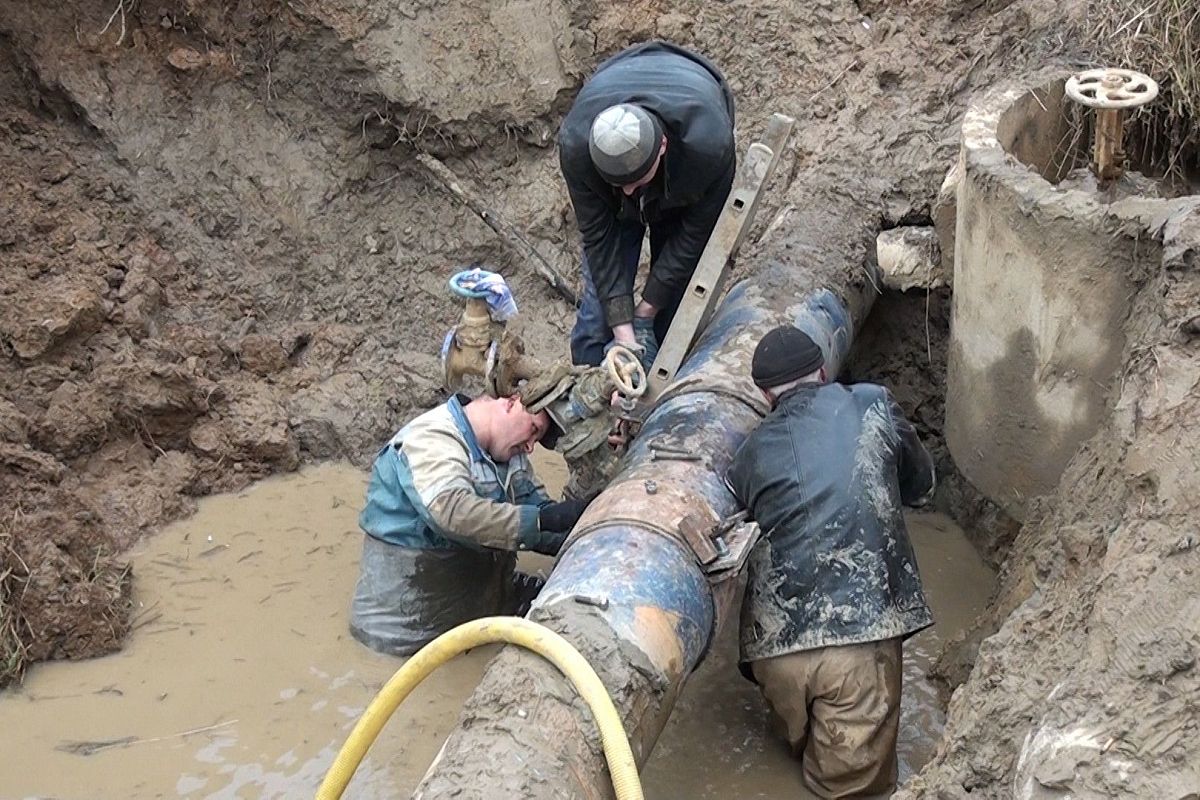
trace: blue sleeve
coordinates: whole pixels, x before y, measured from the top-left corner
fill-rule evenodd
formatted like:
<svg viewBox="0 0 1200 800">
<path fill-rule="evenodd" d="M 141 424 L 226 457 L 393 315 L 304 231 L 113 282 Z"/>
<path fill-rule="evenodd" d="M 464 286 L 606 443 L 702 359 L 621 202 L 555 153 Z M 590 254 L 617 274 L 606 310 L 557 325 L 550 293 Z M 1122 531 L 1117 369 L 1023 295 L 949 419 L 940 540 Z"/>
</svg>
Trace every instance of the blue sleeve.
<svg viewBox="0 0 1200 800">
<path fill-rule="evenodd" d="M 538 480 L 528 459 L 524 459 L 516 464 L 517 470 L 513 477 L 513 485 L 514 499 L 517 504 L 540 507 L 552 502 L 545 490 L 543 484 Z"/>
</svg>

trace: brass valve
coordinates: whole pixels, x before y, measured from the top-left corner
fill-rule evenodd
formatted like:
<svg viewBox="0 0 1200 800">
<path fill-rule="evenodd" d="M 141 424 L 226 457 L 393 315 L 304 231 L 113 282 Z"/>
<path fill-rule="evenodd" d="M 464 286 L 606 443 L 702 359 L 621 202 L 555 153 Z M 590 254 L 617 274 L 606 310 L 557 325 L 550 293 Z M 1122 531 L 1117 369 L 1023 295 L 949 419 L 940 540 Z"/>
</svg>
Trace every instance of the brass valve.
<svg viewBox="0 0 1200 800">
<path fill-rule="evenodd" d="M 479 275 L 474 269 L 454 274 L 449 281 L 449 288 L 454 295 L 465 298 L 465 305 L 458 324 L 447 335 L 442 350 L 443 380 L 447 390 L 454 391 L 461 390 L 465 376 L 476 376 L 483 379 L 485 391 L 490 395 L 498 397 L 509 396 L 516 392 L 521 382 L 537 375 L 542 370 L 538 362 L 525 354 L 523 343 L 519 337 L 507 329 L 506 322 L 495 318 L 488 302 L 489 293 L 469 285 L 470 279 Z"/>
</svg>

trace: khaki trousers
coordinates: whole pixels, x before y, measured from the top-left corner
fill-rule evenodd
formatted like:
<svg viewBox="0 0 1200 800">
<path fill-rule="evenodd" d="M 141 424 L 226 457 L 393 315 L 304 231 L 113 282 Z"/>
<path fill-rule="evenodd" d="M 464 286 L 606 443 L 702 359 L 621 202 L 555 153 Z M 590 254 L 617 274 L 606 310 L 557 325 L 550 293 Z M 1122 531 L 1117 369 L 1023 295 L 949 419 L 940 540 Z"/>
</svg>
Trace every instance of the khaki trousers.
<svg viewBox="0 0 1200 800">
<path fill-rule="evenodd" d="M 896 751 L 902 679 L 902 644 L 899 638 L 854 645 L 825 647 L 752 662 L 753 675 L 782 726 L 795 756 L 801 759 L 804 779 L 811 789 L 822 798 L 858 797 L 886 792 L 893 787 L 897 776 Z"/>
</svg>

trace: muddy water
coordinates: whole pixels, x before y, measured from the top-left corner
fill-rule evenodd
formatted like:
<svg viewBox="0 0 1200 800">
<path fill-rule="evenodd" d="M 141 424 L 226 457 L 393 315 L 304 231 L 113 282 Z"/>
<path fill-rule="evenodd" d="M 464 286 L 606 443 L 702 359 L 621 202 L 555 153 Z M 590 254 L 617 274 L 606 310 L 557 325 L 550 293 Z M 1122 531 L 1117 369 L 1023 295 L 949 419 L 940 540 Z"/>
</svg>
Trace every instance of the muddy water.
<svg viewBox="0 0 1200 800">
<path fill-rule="evenodd" d="M 135 631 L 122 653 L 88 662 L 38 665 L 20 688 L 0 696 L 0 798 L 277 798 L 310 796 L 354 721 L 399 662 L 370 652 L 351 639 L 346 630 L 346 606 L 355 579 L 361 538 L 355 519 L 365 486 L 365 474 L 346 465 L 325 465 L 261 483 L 242 493 L 204 500 L 197 514 L 152 538 L 134 556 L 139 615 Z M 800 780 L 784 749 L 769 736 L 758 694 L 736 673 L 734 637 L 727 635 L 687 688 L 645 775 L 648 796 L 702 798 L 796 796 Z M 985 601 L 991 579 L 954 525 L 943 517 L 914 517 L 914 535 L 940 628 L 922 635 L 906 650 L 906 690 L 901 749 L 906 771 L 928 758 L 942 719 L 921 671 L 940 636 L 966 623 Z M 423 684 L 391 721 L 352 784 L 348 798 L 402 797 L 419 781 L 494 651 L 487 647 L 455 660 Z M 541 466 L 547 484 L 562 484 L 562 463 Z"/>
</svg>

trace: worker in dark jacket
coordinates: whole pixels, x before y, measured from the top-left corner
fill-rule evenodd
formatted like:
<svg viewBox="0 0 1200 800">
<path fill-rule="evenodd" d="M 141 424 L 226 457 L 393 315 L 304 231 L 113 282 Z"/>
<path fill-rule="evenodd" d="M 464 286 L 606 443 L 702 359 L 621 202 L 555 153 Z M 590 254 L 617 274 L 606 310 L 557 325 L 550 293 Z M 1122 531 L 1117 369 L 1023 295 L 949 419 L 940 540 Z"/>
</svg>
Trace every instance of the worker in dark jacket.
<svg viewBox="0 0 1200 800">
<path fill-rule="evenodd" d="M 886 389 L 878 385 L 825 383 L 822 352 L 809 336 L 792 326 L 772 330 L 759 342 L 752 360 L 752 378 L 774 409 L 738 450 L 728 474 L 731 487 L 765 534 L 751 554 L 741 622 L 741 661 L 786 727 L 786 734 L 811 789 L 824 798 L 854 797 L 886 791 L 895 783 L 903 639 L 932 624 L 900 505 L 923 505 L 935 487 L 934 467 L 914 430 Z"/>
<path fill-rule="evenodd" d="M 561 127 L 559 141 L 561 166 L 583 242 L 583 297 L 571 339 L 572 360 L 578 364 L 599 365 L 610 340 L 634 349 L 648 369 L 654 358 L 731 189 L 735 169 L 734 104 L 730 89 L 720 71 L 703 57 L 669 43 L 653 42 L 629 48 L 603 63 L 583 87 Z M 639 303 L 634 303 L 634 282 L 647 225 L 650 233 L 651 269 Z"/>
</svg>

